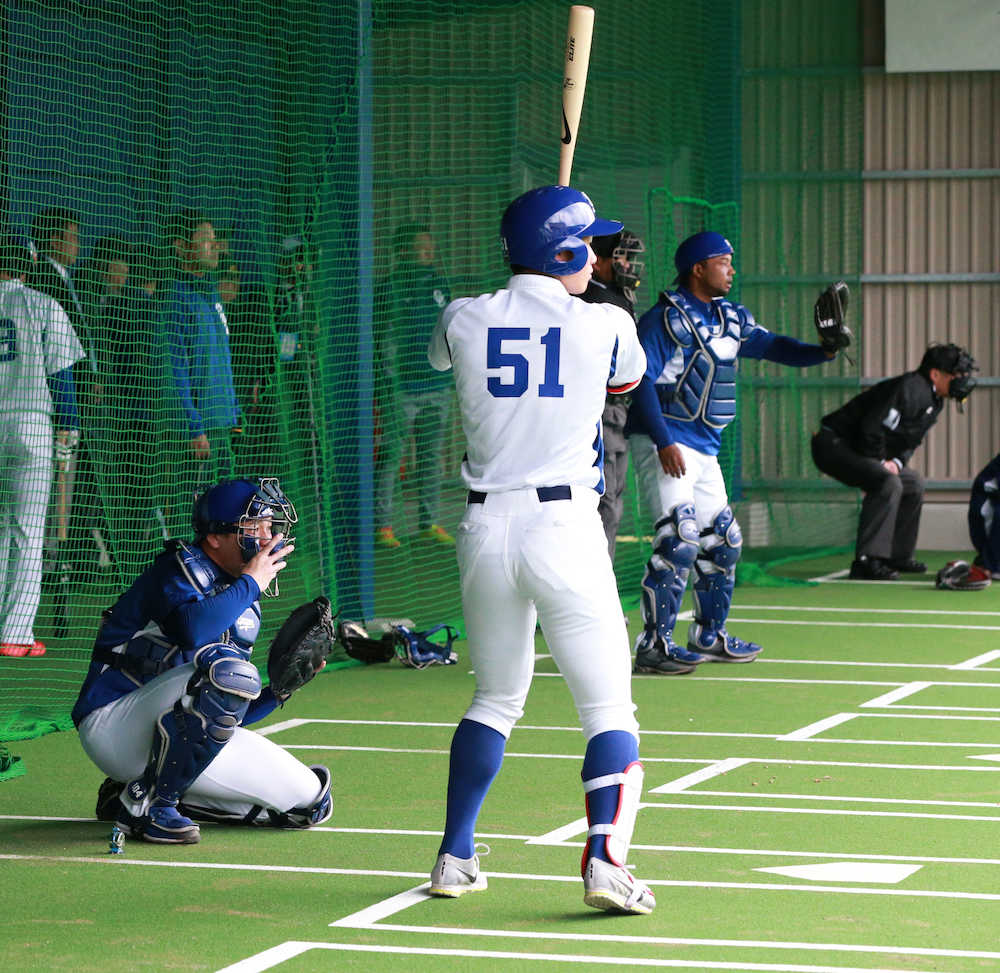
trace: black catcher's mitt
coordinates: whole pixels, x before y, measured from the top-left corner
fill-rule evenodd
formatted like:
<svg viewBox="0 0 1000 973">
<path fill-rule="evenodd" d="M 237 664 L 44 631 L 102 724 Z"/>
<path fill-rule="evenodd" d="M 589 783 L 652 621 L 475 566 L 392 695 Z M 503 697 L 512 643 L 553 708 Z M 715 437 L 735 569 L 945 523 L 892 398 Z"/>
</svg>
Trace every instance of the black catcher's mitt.
<svg viewBox="0 0 1000 973">
<path fill-rule="evenodd" d="M 845 281 L 837 281 L 826 288 L 819 296 L 814 305 L 814 323 L 819 336 L 819 343 L 825 352 L 834 353 L 848 347 L 852 340 L 851 332 L 845 322 L 849 299 L 849 288 Z"/>
<path fill-rule="evenodd" d="M 311 680 L 321 668 L 333 648 L 334 626 L 330 602 L 326 597 L 320 597 L 303 604 L 292 611 L 272 640 L 268 654 L 267 669 L 272 691 L 282 704 L 291 694 Z"/>
<path fill-rule="evenodd" d="M 361 622 L 344 620 L 337 625 L 337 639 L 349 656 L 366 664 L 389 662 L 395 656 L 395 635 L 391 630 L 376 638 L 371 636 L 366 628 Z"/>
</svg>

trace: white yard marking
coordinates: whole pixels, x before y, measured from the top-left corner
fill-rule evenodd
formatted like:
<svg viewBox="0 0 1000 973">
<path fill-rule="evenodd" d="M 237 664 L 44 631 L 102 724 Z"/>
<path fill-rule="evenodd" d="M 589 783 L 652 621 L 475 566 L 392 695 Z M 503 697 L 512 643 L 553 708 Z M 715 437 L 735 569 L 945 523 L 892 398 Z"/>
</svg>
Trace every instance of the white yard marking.
<svg viewBox="0 0 1000 973">
<path fill-rule="evenodd" d="M 839 713 L 813 723 L 787 734 L 775 738 L 780 741 L 800 741 L 810 739 L 817 734 L 858 717 L 861 714 L 851 713 Z"/>
<path fill-rule="evenodd" d="M 838 861 L 819 864 L 755 868 L 754 871 L 776 874 L 793 878 L 814 881 L 897 884 L 918 871 L 923 866 L 867 862 Z"/>
<path fill-rule="evenodd" d="M 341 919 L 328 923 L 332 927 L 366 928 L 413 905 L 427 900 L 430 881 L 391 897 Z"/>
<path fill-rule="evenodd" d="M 535 838 L 530 839 L 527 844 L 545 845 L 562 843 L 573 836 L 588 832 L 588 819 L 584 816 L 569 823 Z"/>
<path fill-rule="evenodd" d="M 992 650 L 950 667 L 952 670 L 967 670 L 974 669 L 1000 658 L 1000 650 Z"/>
<path fill-rule="evenodd" d="M 826 575 L 818 576 L 808 579 L 811 581 L 817 583 L 822 583 L 847 578 L 849 574 L 849 568 L 845 568 L 830 573 Z"/>
<path fill-rule="evenodd" d="M 895 629 L 936 629 L 952 631 L 959 630 L 966 630 L 987 632 L 1000 631 L 1000 625 L 969 625 L 953 623 L 943 624 L 920 622 L 882 622 L 862 620 L 849 620 L 841 621 L 826 619 L 809 620 L 805 619 L 774 619 L 747 617 L 737 617 L 730 615 L 726 623 L 739 623 L 761 625 L 786 625 L 826 627 L 849 627 L 855 629 L 882 628 Z"/>
<path fill-rule="evenodd" d="M 261 973 L 315 948 L 318 944 L 306 942 L 289 941 L 274 947 L 231 965 L 222 968 L 216 973 Z"/>
<path fill-rule="evenodd" d="M 933 683 L 927 682 L 911 682 L 866 702 L 860 704 L 860 708 L 870 708 L 887 707 L 899 700 L 931 687 Z"/>
<path fill-rule="evenodd" d="M 711 796 L 772 799 L 824 802 L 833 802 L 944 807 L 967 807 L 1000 809 L 1000 803 L 994 802 L 953 801 L 856 796 L 783 793 L 778 792 L 698 790 L 695 796 Z"/>
<path fill-rule="evenodd" d="M 657 787 L 650 789 L 649 793 L 680 793 L 697 784 L 723 774 L 751 762 L 750 758 L 742 758 L 735 757 L 724 759 Z"/>
<path fill-rule="evenodd" d="M 454 958 L 501 959 L 515 960 L 520 964 L 528 962 L 541 962 L 703 970 L 757 971 L 764 973 L 922 973 L 917 970 L 906 970 L 897 966 L 891 969 L 866 967 L 858 968 L 842 966 L 702 961 L 694 961 L 637 957 L 599 956 L 486 950 L 329 943 L 296 943 L 282 944 L 296 950 L 289 955 L 299 955 L 305 947 L 319 950 Z M 240 965 L 228 967 L 217 973 L 255 973 L 272 968 L 277 962 L 266 965 Z M 257 958 L 253 957 L 243 963 L 253 963 Z"/>
<path fill-rule="evenodd" d="M 747 604 L 740 604 L 741 610 L 754 611 L 782 611 L 793 612 L 797 614 L 805 612 L 821 613 L 876 614 L 886 614 L 894 616 L 915 615 L 952 616 L 961 618 L 978 617 L 1000 618 L 1000 611 L 976 611 L 932 609 L 877 608 L 865 607 L 842 607 Z"/>
<path fill-rule="evenodd" d="M 779 807 L 752 805 L 740 805 L 648 802 L 641 805 L 641 809 L 688 810 L 695 810 L 721 812 L 735 811 L 744 813 L 822 815 L 842 817 L 860 817 L 891 818 L 972 822 L 1000 822 L 1000 816 L 941 814 L 895 811 L 853 810 L 842 808 L 827 809 L 823 808 Z"/>
</svg>

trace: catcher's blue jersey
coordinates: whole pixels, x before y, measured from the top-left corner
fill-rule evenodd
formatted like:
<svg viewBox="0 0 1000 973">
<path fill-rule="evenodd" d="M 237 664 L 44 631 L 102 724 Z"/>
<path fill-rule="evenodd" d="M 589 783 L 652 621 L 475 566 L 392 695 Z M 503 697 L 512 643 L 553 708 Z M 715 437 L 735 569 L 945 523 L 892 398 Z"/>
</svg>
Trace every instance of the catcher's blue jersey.
<svg viewBox="0 0 1000 973">
<path fill-rule="evenodd" d="M 737 359 L 741 357 L 764 359 L 801 367 L 820 364 L 828 360 L 820 347 L 772 333 L 757 324 L 747 307 L 719 298 L 709 303 L 702 302 L 683 287 L 667 293 L 639 320 L 639 338 L 647 359 L 647 370 L 634 394 L 625 434 L 646 434 L 660 447 L 678 442 L 707 455 L 718 455 L 722 430 L 735 418 Z"/>
<path fill-rule="evenodd" d="M 235 580 L 223 571 L 198 547 L 172 542 L 104 614 L 94 646 L 91 664 L 71 716 L 77 725 L 92 711 L 132 691 L 168 669 L 190 662 L 197 648 L 216 641 L 228 642 L 250 654 L 260 626 L 259 588 L 254 578 L 244 574 Z M 278 705 L 268 687 L 252 705 L 244 724 L 264 717 Z"/>
</svg>

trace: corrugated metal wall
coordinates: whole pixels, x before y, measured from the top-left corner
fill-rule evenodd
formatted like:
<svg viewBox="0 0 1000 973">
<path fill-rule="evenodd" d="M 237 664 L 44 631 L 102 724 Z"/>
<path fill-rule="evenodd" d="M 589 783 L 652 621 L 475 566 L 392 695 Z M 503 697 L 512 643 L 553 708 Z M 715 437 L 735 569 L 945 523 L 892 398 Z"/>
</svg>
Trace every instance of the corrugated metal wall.
<svg viewBox="0 0 1000 973">
<path fill-rule="evenodd" d="M 865 74 L 863 332 L 861 364 L 863 380 L 872 380 L 915 367 L 930 340 L 952 341 L 967 347 L 980 364 L 980 387 L 970 398 L 964 416 L 951 406 L 912 461 L 934 486 L 967 495 L 967 484 L 1000 447 L 1000 233 L 1000 72 L 983 72 L 888 75 L 876 68 Z"/>
</svg>

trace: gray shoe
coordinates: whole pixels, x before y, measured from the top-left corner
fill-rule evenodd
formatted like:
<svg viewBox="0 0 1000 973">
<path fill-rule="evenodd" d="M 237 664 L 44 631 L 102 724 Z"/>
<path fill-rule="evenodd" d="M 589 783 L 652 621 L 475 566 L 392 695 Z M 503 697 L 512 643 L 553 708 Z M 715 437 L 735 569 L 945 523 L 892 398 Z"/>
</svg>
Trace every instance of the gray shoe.
<svg viewBox="0 0 1000 973">
<path fill-rule="evenodd" d="M 635 659 L 633 671 L 637 673 L 663 674 L 668 675 L 689 673 L 705 658 L 698 653 L 692 652 L 677 645 L 669 638 L 663 639 L 648 631 L 643 631 L 637 637 L 635 645 Z"/>
<path fill-rule="evenodd" d="M 439 855 L 431 875 L 429 893 L 434 896 L 455 898 L 469 892 L 483 891 L 487 889 L 487 879 L 480 869 L 479 855 L 475 855 L 470 859 L 460 859 L 446 853 Z"/>
<path fill-rule="evenodd" d="M 763 647 L 755 643 L 743 640 L 731 635 L 723 629 L 719 631 L 713 644 L 709 646 L 704 645 L 701 638 L 700 625 L 689 636 L 688 649 L 701 653 L 705 661 L 712 662 L 737 663 L 746 663 L 754 661 L 761 652 Z"/>
<path fill-rule="evenodd" d="M 588 906 L 606 911 L 633 915 L 651 913 L 657 904 L 655 898 L 649 887 L 635 879 L 627 869 L 597 858 L 592 858 L 587 861 L 583 876 L 585 889 L 584 902 Z"/>
</svg>

